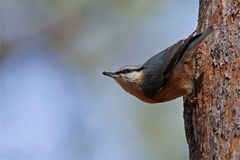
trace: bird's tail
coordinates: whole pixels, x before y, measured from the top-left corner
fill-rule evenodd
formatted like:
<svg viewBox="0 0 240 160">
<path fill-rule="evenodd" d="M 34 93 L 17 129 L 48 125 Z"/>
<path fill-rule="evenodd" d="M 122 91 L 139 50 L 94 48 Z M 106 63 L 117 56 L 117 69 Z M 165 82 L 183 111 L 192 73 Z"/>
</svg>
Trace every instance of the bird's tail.
<svg viewBox="0 0 240 160">
<path fill-rule="evenodd" d="M 191 42 L 191 43 L 186 50 L 187 52 L 187 50 L 191 50 L 193 48 L 198 44 L 206 37 L 211 33 L 214 31 L 214 26 L 211 26 L 209 27 L 203 32 L 194 36 L 195 37 L 196 37 L 194 41 Z"/>
</svg>

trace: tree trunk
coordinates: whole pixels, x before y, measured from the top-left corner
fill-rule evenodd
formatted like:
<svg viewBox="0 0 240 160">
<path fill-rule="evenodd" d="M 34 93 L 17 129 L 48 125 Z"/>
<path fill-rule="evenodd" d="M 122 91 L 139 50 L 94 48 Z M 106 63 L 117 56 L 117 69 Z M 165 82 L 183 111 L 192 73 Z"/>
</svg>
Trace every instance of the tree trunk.
<svg viewBox="0 0 240 160">
<path fill-rule="evenodd" d="M 210 35 L 206 39 L 197 49 L 193 64 L 193 71 L 195 86 L 192 93 L 186 96 L 184 102 L 184 117 L 186 136 L 189 147 L 189 156 L 191 160 L 206 159 L 216 159 L 223 160 L 227 159 L 236 160 L 240 160 L 240 0 L 200 0 L 198 28 L 198 32 L 204 31 L 208 26 L 215 25 L 216 30 Z"/>
</svg>

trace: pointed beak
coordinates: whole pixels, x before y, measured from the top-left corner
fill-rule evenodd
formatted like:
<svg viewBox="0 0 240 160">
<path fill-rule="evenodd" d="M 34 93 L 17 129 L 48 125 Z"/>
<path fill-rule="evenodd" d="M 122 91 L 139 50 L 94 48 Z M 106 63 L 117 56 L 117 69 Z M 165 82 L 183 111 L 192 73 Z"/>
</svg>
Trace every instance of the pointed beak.
<svg viewBox="0 0 240 160">
<path fill-rule="evenodd" d="M 108 76 L 112 78 L 117 78 L 118 76 L 118 75 L 112 72 L 105 72 L 104 70 L 103 75 Z"/>
</svg>

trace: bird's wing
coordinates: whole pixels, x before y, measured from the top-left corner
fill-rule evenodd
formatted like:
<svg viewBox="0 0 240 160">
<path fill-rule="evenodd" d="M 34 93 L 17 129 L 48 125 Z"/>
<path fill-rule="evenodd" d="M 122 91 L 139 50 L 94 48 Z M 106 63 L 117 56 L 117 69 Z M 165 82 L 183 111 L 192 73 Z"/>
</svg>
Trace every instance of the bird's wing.
<svg viewBox="0 0 240 160">
<path fill-rule="evenodd" d="M 176 66 L 183 56 L 185 54 L 189 52 L 187 51 L 193 48 L 198 44 L 208 35 L 213 31 L 213 27 L 210 27 L 207 29 L 202 33 L 195 35 L 195 31 L 186 39 L 185 40 L 181 40 L 149 59 L 143 66 L 146 71 L 144 84 L 143 88 L 146 96 L 149 98 L 153 98 L 158 90 L 166 83 L 175 66 Z"/>
<path fill-rule="evenodd" d="M 202 33 L 195 35 L 195 31 L 186 39 L 179 43 L 183 43 L 181 44 L 176 48 L 178 48 L 175 53 L 169 64 L 168 64 L 163 73 L 163 75 L 166 75 L 167 73 L 171 73 L 173 69 L 176 65 L 181 59 L 185 53 L 189 53 L 187 52 L 196 46 L 198 44 L 207 36 L 213 31 L 213 27 L 212 26 L 208 28 Z"/>
<path fill-rule="evenodd" d="M 170 48 L 169 47 L 170 52 L 173 52 L 173 57 L 170 58 L 168 63 L 164 63 L 167 65 L 163 66 L 163 76 L 167 75 L 167 74 L 172 72 L 172 71 L 176 65 L 180 61 L 182 57 L 186 52 L 185 52 L 190 44 L 201 35 L 199 34 L 194 36 L 195 32 L 195 30 L 187 39 L 183 40 L 182 40 L 178 42 Z"/>
</svg>

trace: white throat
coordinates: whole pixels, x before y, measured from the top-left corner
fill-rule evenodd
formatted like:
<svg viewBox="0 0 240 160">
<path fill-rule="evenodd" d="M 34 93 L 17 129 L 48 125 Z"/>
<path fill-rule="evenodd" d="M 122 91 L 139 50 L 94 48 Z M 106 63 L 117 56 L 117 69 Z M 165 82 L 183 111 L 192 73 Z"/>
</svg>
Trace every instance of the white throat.
<svg viewBox="0 0 240 160">
<path fill-rule="evenodd" d="M 135 71 L 128 73 L 123 76 L 126 80 L 134 82 L 135 81 L 139 80 L 142 74 L 143 73 L 138 71 Z"/>
</svg>

